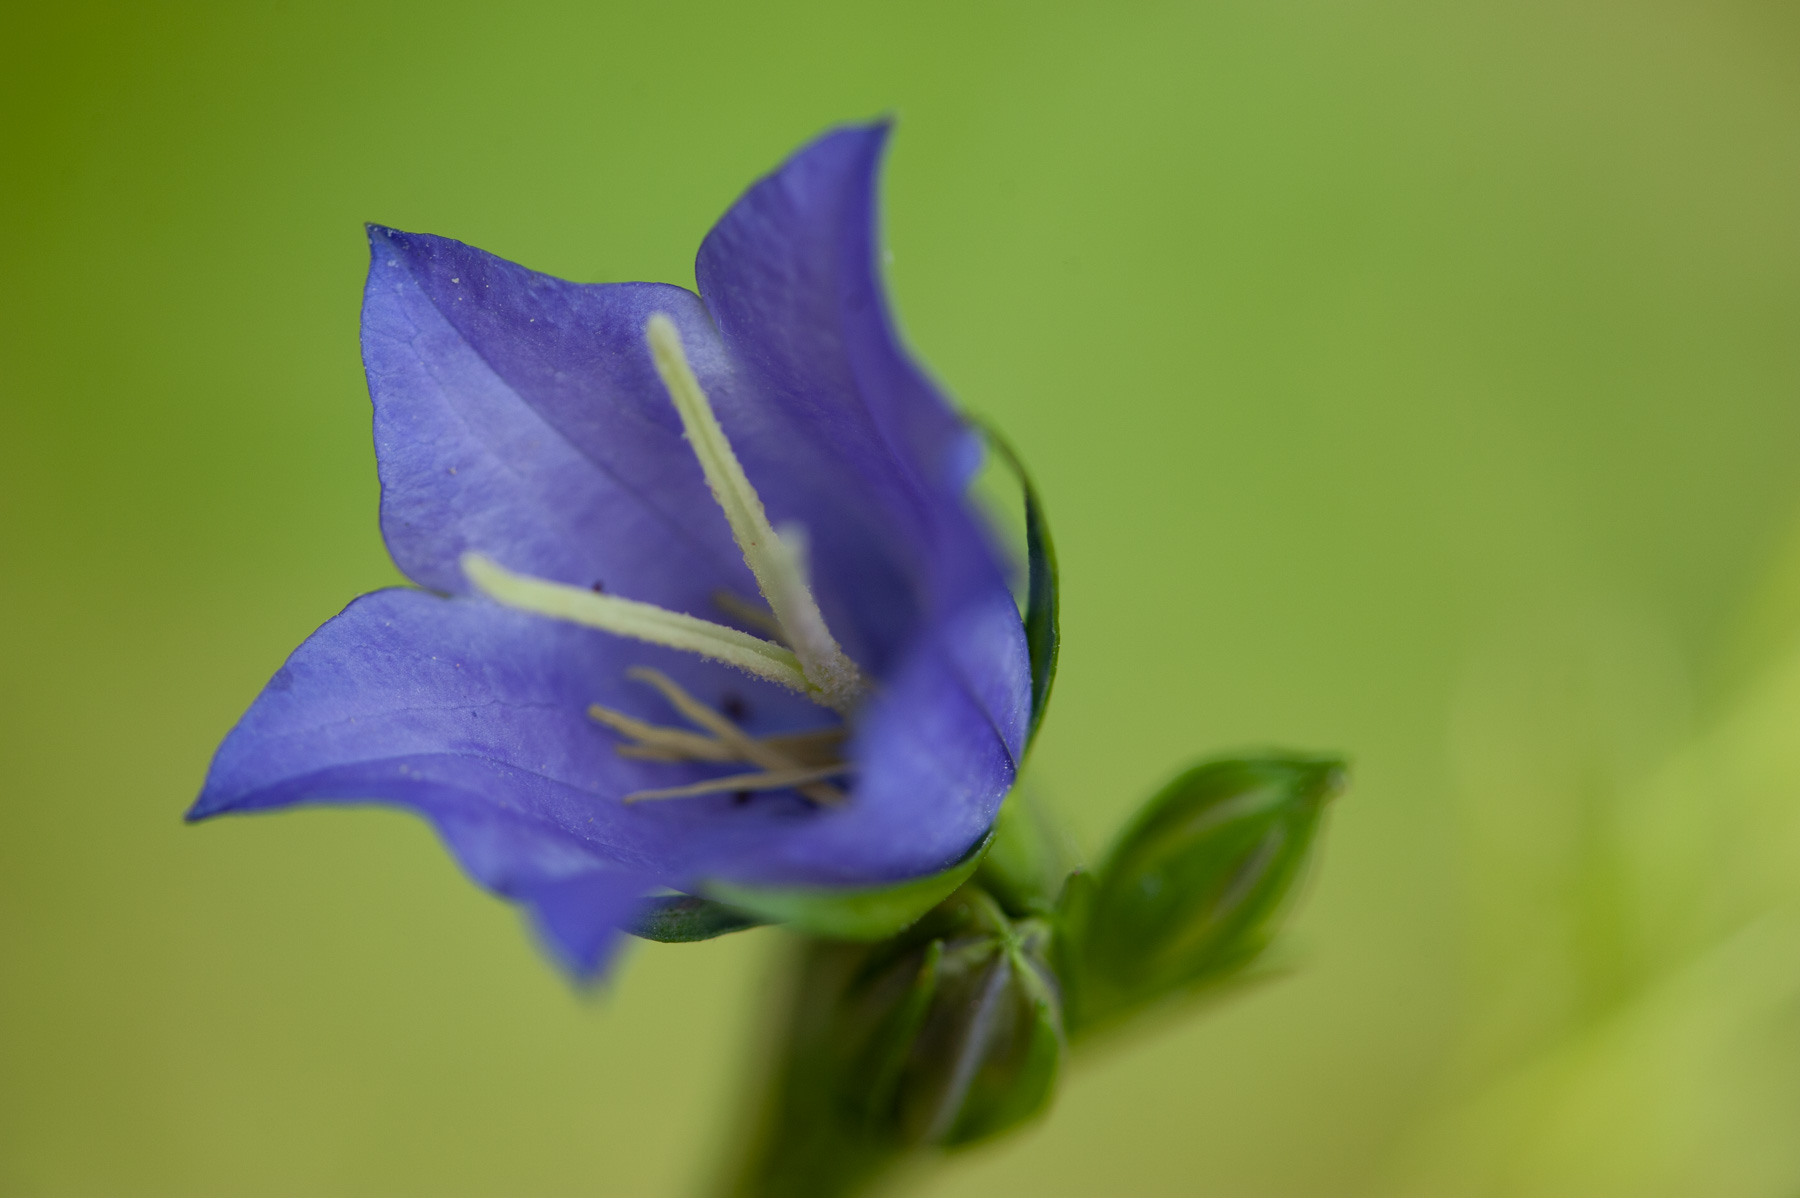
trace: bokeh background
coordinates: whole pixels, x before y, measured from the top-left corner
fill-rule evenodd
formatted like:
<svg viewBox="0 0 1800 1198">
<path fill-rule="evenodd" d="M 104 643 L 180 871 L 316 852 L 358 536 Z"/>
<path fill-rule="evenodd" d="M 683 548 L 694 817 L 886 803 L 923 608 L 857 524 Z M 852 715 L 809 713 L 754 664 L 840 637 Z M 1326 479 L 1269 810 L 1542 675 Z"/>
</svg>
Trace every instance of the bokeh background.
<svg viewBox="0 0 1800 1198">
<path fill-rule="evenodd" d="M 353 595 L 397 580 L 383 553 L 356 331 L 365 219 L 454 236 L 566 278 L 689 282 L 697 240 L 740 189 L 825 125 L 888 111 L 901 119 L 886 184 L 891 283 L 908 337 L 963 403 L 1010 431 L 1045 490 L 1063 562 L 1066 653 L 1033 776 L 1071 837 L 1091 854 L 1148 789 L 1197 754 L 1262 743 L 1351 752 L 1358 766 L 1286 945 L 1287 978 L 1077 1065 L 1048 1121 L 931 1179 L 931 1195 L 1771 1195 L 1800 1193 L 1800 56 L 1800 8 L 1773 0 L 1338 0 L 1052 3 L 118 4 L 13 2 L 0 26 L 0 1193 L 26 1195 L 678 1195 L 702 1184 L 731 1117 L 780 933 L 634 950 L 609 994 L 571 994 L 506 908 L 465 883 L 420 824 L 392 812 L 326 811 L 181 826 L 214 745 L 291 647 Z"/>
</svg>

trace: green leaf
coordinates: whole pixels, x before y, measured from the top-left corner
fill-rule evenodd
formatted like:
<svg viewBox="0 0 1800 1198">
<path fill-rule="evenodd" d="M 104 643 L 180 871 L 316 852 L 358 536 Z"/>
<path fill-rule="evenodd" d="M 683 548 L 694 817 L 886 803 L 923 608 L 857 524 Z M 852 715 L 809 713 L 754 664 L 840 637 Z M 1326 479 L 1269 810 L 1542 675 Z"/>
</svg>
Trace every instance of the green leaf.
<svg viewBox="0 0 1800 1198">
<path fill-rule="evenodd" d="M 1344 786 L 1344 764 L 1338 758 L 1271 753 L 1263 756 L 1214 760 L 1189 769 L 1151 799 L 1122 833 L 1099 869 L 1070 878 L 1059 905 L 1059 959 L 1072 1033 L 1117 1020 L 1166 997 L 1222 981 L 1252 962 L 1268 944 L 1285 901 L 1306 860 L 1326 801 Z"/>
<path fill-rule="evenodd" d="M 1060 648 L 1058 573 L 1055 552 L 1041 500 L 1019 456 L 1006 439 L 992 426 L 982 422 L 979 427 L 1018 479 L 1023 490 L 1028 562 L 1027 601 L 1024 616 L 1032 683 L 1032 708 L 1027 745 L 1033 741 L 1048 709 Z"/>
<path fill-rule="evenodd" d="M 632 924 L 625 929 L 629 934 L 648 940 L 669 943 L 697 942 L 762 925 L 769 922 L 749 912 L 703 897 L 686 895 L 657 896 L 647 901 Z"/>
<path fill-rule="evenodd" d="M 715 881 L 703 887 L 711 897 L 772 923 L 782 923 L 810 935 L 831 939 L 859 941 L 881 940 L 906 928 L 962 885 L 978 868 L 992 838 L 992 833 L 956 864 L 943 872 L 884 887 L 861 889 L 827 888 L 760 888 Z"/>
</svg>

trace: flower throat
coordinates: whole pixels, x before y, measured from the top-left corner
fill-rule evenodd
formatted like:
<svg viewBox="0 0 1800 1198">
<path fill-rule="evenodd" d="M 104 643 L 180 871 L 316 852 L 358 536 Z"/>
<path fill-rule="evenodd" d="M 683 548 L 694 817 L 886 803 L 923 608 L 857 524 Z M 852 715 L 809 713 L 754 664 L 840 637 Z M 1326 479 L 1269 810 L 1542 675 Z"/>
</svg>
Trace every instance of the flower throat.
<svg viewBox="0 0 1800 1198">
<path fill-rule="evenodd" d="M 460 561 L 465 574 L 478 591 L 507 606 L 711 658 L 789 688 L 844 716 L 853 710 L 870 686 L 829 630 L 808 582 L 804 528 L 795 524 L 773 527 L 689 362 L 678 330 L 668 314 L 657 312 L 646 321 L 645 334 L 654 365 L 676 408 L 683 431 L 768 607 L 722 592 L 714 600 L 727 614 L 770 633 L 770 639 L 651 604 L 512 572 L 479 553 L 465 553 Z M 727 717 L 698 700 L 661 672 L 638 666 L 626 675 L 653 687 L 699 731 L 654 725 L 596 705 L 589 710 L 595 719 L 632 740 L 617 747 L 623 756 L 670 762 L 743 763 L 757 770 L 680 787 L 641 791 L 625 796 L 626 801 L 793 788 L 815 802 L 841 802 L 844 793 L 824 780 L 850 770 L 836 753 L 846 733 L 842 727 L 790 736 L 751 738 Z"/>
</svg>

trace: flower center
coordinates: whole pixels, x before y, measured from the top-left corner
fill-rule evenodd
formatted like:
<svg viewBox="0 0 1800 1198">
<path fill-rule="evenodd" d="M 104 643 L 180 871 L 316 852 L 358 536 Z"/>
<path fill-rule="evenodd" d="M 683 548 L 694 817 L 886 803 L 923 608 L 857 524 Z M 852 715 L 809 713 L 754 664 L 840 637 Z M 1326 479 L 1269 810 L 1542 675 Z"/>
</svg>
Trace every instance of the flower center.
<svg viewBox="0 0 1800 1198">
<path fill-rule="evenodd" d="M 837 754 L 848 730 L 839 726 L 786 735 L 757 738 L 748 736 L 730 719 L 701 702 L 661 672 L 644 666 L 627 670 L 627 677 L 649 684 L 700 731 L 660 726 L 596 704 L 589 707 L 589 716 L 631 739 L 616 748 L 621 756 L 653 761 L 743 764 L 759 767 L 755 772 L 734 774 L 683 786 L 643 790 L 624 795 L 624 802 L 794 788 L 811 801 L 831 805 L 844 801 L 845 793 L 825 780 L 850 772 L 851 766 Z"/>
<path fill-rule="evenodd" d="M 666 314 L 654 313 L 644 329 L 653 360 L 682 421 L 685 434 L 786 644 L 762 639 L 730 627 L 644 603 L 511 572 L 477 552 L 462 557 L 463 570 L 475 587 L 501 604 L 713 658 L 801 692 L 840 713 L 850 712 L 869 687 L 855 663 L 844 653 L 826 625 L 806 577 L 804 529 L 791 523 L 778 532 L 770 523 L 758 494 L 748 479 L 688 361 L 677 328 Z"/>
<path fill-rule="evenodd" d="M 847 712 L 866 688 L 858 667 L 846 656 L 827 627 L 806 578 L 804 528 L 792 523 L 779 532 L 771 525 L 759 496 L 749 481 L 687 359 L 677 328 L 665 313 L 651 315 L 645 329 L 655 366 L 670 394 L 710 488 L 725 515 L 742 554 L 811 689 L 819 691 L 828 706 Z"/>
<path fill-rule="evenodd" d="M 768 608 L 720 591 L 714 599 L 727 614 L 772 634 L 772 640 L 659 606 L 513 572 L 477 552 L 465 553 L 460 564 L 477 590 L 506 606 L 709 657 L 792 689 L 841 714 L 849 714 L 867 693 L 870 685 L 828 629 L 807 578 L 805 529 L 796 523 L 773 527 L 690 364 L 674 320 L 659 311 L 646 322 L 645 335 L 652 359 L 682 422 L 685 435 Z M 850 770 L 834 753 L 846 734 L 842 727 L 784 737 L 752 738 L 657 671 L 639 667 L 627 674 L 654 687 L 701 732 L 656 726 L 596 705 L 589 710 L 595 719 L 634 740 L 618 747 L 623 755 L 653 760 L 740 763 L 757 766 L 759 772 L 729 776 L 688 786 L 635 792 L 626 801 L 793 787 L 817 803 L 841 802 L 844 794 L 825 780 Z"/>
</svg>

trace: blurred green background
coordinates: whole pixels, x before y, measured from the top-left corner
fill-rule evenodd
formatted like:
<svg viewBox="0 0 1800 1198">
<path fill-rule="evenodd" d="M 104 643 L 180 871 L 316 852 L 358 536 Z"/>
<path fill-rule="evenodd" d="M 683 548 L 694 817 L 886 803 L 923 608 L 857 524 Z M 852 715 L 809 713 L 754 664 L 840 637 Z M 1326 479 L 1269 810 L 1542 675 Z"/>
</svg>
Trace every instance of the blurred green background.
<svg viewBox="0 0 1800 1198">
<path fill-rule="evenodd" d="M 573 996 L 504 907 L 464 882 L 421 825 L 390 812 L 329 811 L 181 826 L 216 742 L 292 647 L 354 594 L 388 583 L 356 335 L 365 219 L 450 235 L 566 278 L 689 282 L 697 240 L 740 189 L 825 125 L 890 110 L 901 118 L 886 186 L 892 284 L 909 339 L 964 403 L 1007 428 L 1037 473 L 1060 542 L 1066 611 L 1063 674 L 1033 772 L 1058 816 L 1090 854 L 1147 790 L 1197 753 L 1268 743 L 1352 752 L 1358 768 L 1288 942 L 1291 977 L 1077 1066 L 1048 1121 L 935 1177 L 933 1195 L 1772 1195 L 1800 1193 L 1800 538 L 1800 7 L 1771 0 L 1511 0 L 1464 4 L 1235 0 L 1174 4 L 33 4 L 0 10 L 0 679 L 0 1193 L 27 1195 L 669 1195 L 693 1190 L 727 1129 L 779 933 L 634 950 L 609 995 Z"/>
</svg>

